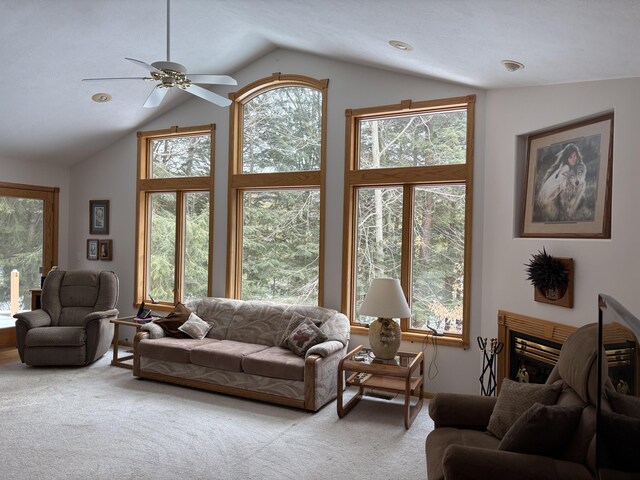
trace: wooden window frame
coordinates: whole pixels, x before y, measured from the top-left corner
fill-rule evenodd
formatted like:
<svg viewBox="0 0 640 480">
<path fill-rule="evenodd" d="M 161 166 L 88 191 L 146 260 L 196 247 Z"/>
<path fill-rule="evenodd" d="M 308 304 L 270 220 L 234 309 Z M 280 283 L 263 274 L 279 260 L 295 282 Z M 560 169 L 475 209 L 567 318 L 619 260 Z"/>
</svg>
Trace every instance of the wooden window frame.
<svg viewBox="0 0 640 480">
<path fill-rule="evenodd" d="M 59 188 L 22 184 L 0 182 L 0 196 L 8 196 L 22 198 L 36 199 L 44 201 L 43 236 L 43 259 L 42 272 L 45 274 L 50 271 L 52 267 L 58 265 L 59 199 Z"/>
<path fill-rule="evenodd" d="M 184 235 L 185 231 L 184 210 L 184 198 L 186 194 L 194 192 L 209 192 L 209 238 L 207 295 L 212 296 L 213 225 L 214 227 L 214 218 L 215 124 L 187 127 L 174 126 L 167 129 L 138 132 L 138 162 L 136 196 L 136 245 L 134 289 L 134 307 L 138 307 L 142 302 L 151 303 L 148 293 L 148 272 L 150 220 L 150 195 L 156 193 L 176 193 L 176 229 L 174 287 L 174 302 L 161 301 L 153 306 L 154 310 L 171 311 L 177 303 L 182 301 L 183 288 L 182 281 L 184 266 Z M 151 168 L 150 141 L 170 137 L 179 137 L 210 134 L 210 176 L 194 177 L 150 178 Z"/>
<path fill-rule="evenodd" d="M 270 76 L 260 79 L 229 95 L 232 102 L 230 109 L 230 118 L 229 167 L 227 269 L 226 296 L 230 298 L 240 298 L 242 273 L 242 196 L 244 192 L 251 191 L 306 189 L 319 189 L 320 195 L 319 260 L 318 305 L 324 305 L 324 252 L 326 163 L 327 97 L 328 79 L 318 80 L 302 75 L 276 73 Z M 311 88 L 320 91 L 322 98 L 320 169 L 312 171 L 243 174 L 242 157 L 243 127 L 244 105 L 255 97 L 270 90 L 291 86 Z"/>
<path fill-rule="evenodd" d="M 411 292 L 411 248 L 412 228 L 405 227 L 412 225 L 414 212 L 413 193 L 416 186 L 465 185 L 464 297 L 463 302 L 463 323 L 462 334 L 446 333 L 442 336 L 435 336 L 429 333 L 409 329 L 409 319 L 401 319 L 402 339 L 406 341 L 424 341 L 426 337 L 433 337 L 439 344 L 469 348 L 469 326 L 471 287 L 471 270 L 473 170 L 475 117 L 475 95 L 416 102 L 405 100 L 399 104 L 346 110 L 345 181 L 344 203 L 342 311 L 351 319 L 355 319 L 355 254 L 357 190 L 363 187 L 403 187 L 403 221 L 400 282 L 405 292 Z M 462 164 L 392 168 L 358 169 L 360 125 L 361 121 L 409 114 L 413 115 L 463 109 L 467 110 L 466 162 Z M 351 333 L 368 336 L 368 328 L 352 321 Z"/>
</svg>

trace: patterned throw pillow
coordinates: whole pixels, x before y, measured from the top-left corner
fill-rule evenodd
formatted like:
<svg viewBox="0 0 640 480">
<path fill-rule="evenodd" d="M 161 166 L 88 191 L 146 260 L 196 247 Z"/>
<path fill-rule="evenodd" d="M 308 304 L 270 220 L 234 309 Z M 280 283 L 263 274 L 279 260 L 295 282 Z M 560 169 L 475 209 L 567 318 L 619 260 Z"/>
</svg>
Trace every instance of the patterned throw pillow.
<svg viewBox="0 0 640 480">
<path fill-rule="evenodd" d="M 187 321 L 177 329 L 189 335 L 191 338 L 198 339 L 203 339 L 212 327 L 213 326 L 203 320 L 194 313 L 191 313 Z"/>
<path fill-rule="evenodd" d="M 324 342 L 327 338 L 323 332 L 310 321 L 301 323 L 287 338 L 286 345 L 294 353 L 300 356 L 304 357 L 308 349 L 315 345 Z"/>
<path fill-rule="evenodd" d="M 498 449 L 514 452 L 560 458 L 575 432 L 582 413 L 583 407 L 577 405 L 571 406 L 543 405 L 539 403 L 535 403 L 516 420 L 506 433 L 499 444 Z"/>
<path fill-rule="evenodd" d="M 524 383 L 520 383 L 504 378 L 496 403 L 488 424 L 487 430 L 498 438 L 502 439 L 505 434 L 522 413 L 529 409 L 536 402 L 545 405 L 555 404 L 562 387 L 561 383 L 557 383 L 549 385 L 544 384 Z"/>
<path fill-rule="evenodd" d="M 318 327 L 323 323 L 321 321 L 312 319 L 304 316 L 294 312 L 283 334 L 279 343 L 279 347 L 288 348 L 287 343 L 287 339 L 295 329 L 303 323 L 307 322 L 313 324 Z"/>
<path fill-rule="evenodd" d="M 179 330 L 180 326 L 187 321 L 192 312 L 185 306 L 181 303 L 178 303 L 172 312 L 171 312 L 165 317 L 154 321 L 154 323 L 162 328 L 167 336 L 179 338 L 189 338 L 189 336 Z"/>
</svg>

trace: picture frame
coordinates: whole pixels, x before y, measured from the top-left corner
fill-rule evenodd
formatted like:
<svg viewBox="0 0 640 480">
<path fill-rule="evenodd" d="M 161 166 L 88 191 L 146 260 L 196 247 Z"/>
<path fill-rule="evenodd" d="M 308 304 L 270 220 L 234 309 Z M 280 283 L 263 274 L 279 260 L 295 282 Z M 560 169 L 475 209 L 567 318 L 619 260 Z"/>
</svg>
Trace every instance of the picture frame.
<svg viewBox="0 0 640 480">
<path fill-rule="evenodd" d="M 109 200 L 90 200 L 90 226 L 89 233 L 93 235 L 100 234 L 109 234 Z"/>
<path fill-rule="evenodd" d="M 98 260 L 98 240 L 96 239 L 87 239 L 86 254 L 87 259 L 90 260 Z"/>
<path fill-rule="evenodd" d="M 611 210 L 614 114 L 610 113 L 528 136 L 526 160 L 523 211 L 521 227 L 521 237 L 591 238 L 611 238 Z"/>
<path fill-rule="evenodd" d="M 106 240 L 99 240 L 99 245 L 98 249 L 99 255 L 99 259 L 102 260 L 108 261 L 112 260 L 113 253 L 112 250 L 112 239 Z"/>
</svg>

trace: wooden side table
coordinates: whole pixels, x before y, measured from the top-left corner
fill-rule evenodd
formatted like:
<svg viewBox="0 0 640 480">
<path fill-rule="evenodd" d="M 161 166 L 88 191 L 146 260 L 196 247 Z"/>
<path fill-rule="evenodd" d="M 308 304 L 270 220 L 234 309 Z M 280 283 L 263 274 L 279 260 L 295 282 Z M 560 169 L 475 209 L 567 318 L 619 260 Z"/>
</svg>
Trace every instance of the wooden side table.
<svg viewBox="0 0 640 480">
<path fill-rule="evenodd" d="M 135 327 L 137 333 L 146 322 L 136 321 L 134 316 L 127 317 L 112 319 L 110 322 L 114 324 L 114 335 L 112 344 L 113 354 L 113 358 L 110 365 L 133 370 L 133 365 L 127 362 L 133 359 L 134 355 L 119 356 L 119 329 L 120 325 Z"/>
<path fill-rule="evenodd" d="M 369 350 L 360 345 L 345 355 L 339 363 L 338 372 L 337 413 L 340 418 L 344 417 L 361 399 L 365 388 L 369 388 L 399 394 L 404 394 L 404 428 L 409 429 L 423 405 L 424 399 L 424 356 L 422 352 L 414 353 L 398 352 L 395 360 L 378 360 L 369 355 Z M 343 392 L 345 387 L 356 386 L 360 390 L 347 403 L 343 405 Z M 411 406 L 411 396 L 419 397 L 416 404 Z M 349 376 L 345 378 L 345 372 L 352 372 Z"/>
</svg>

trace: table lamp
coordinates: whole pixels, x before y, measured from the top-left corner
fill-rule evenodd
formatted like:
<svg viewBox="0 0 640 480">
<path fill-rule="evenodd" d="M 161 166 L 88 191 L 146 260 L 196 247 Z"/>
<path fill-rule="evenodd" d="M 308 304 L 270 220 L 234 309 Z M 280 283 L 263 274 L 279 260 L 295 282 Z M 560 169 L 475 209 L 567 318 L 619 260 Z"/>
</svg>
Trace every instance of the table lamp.
<svg viewBox="0 0 640 480">
<path fill-rule="evenodd" d="M 359 311 L 360 315 L 379 317 L 369 325 L 369 338 L 371 349 L 377 358 L 387 360 L 394 359 L 399 348 L 401 340 L 401 330 L 399 324 L 392 318 L 406 318 L 412 315 L 404 295 L 399 280 L 386 278 L 373 279 Z"/>
</svg>

